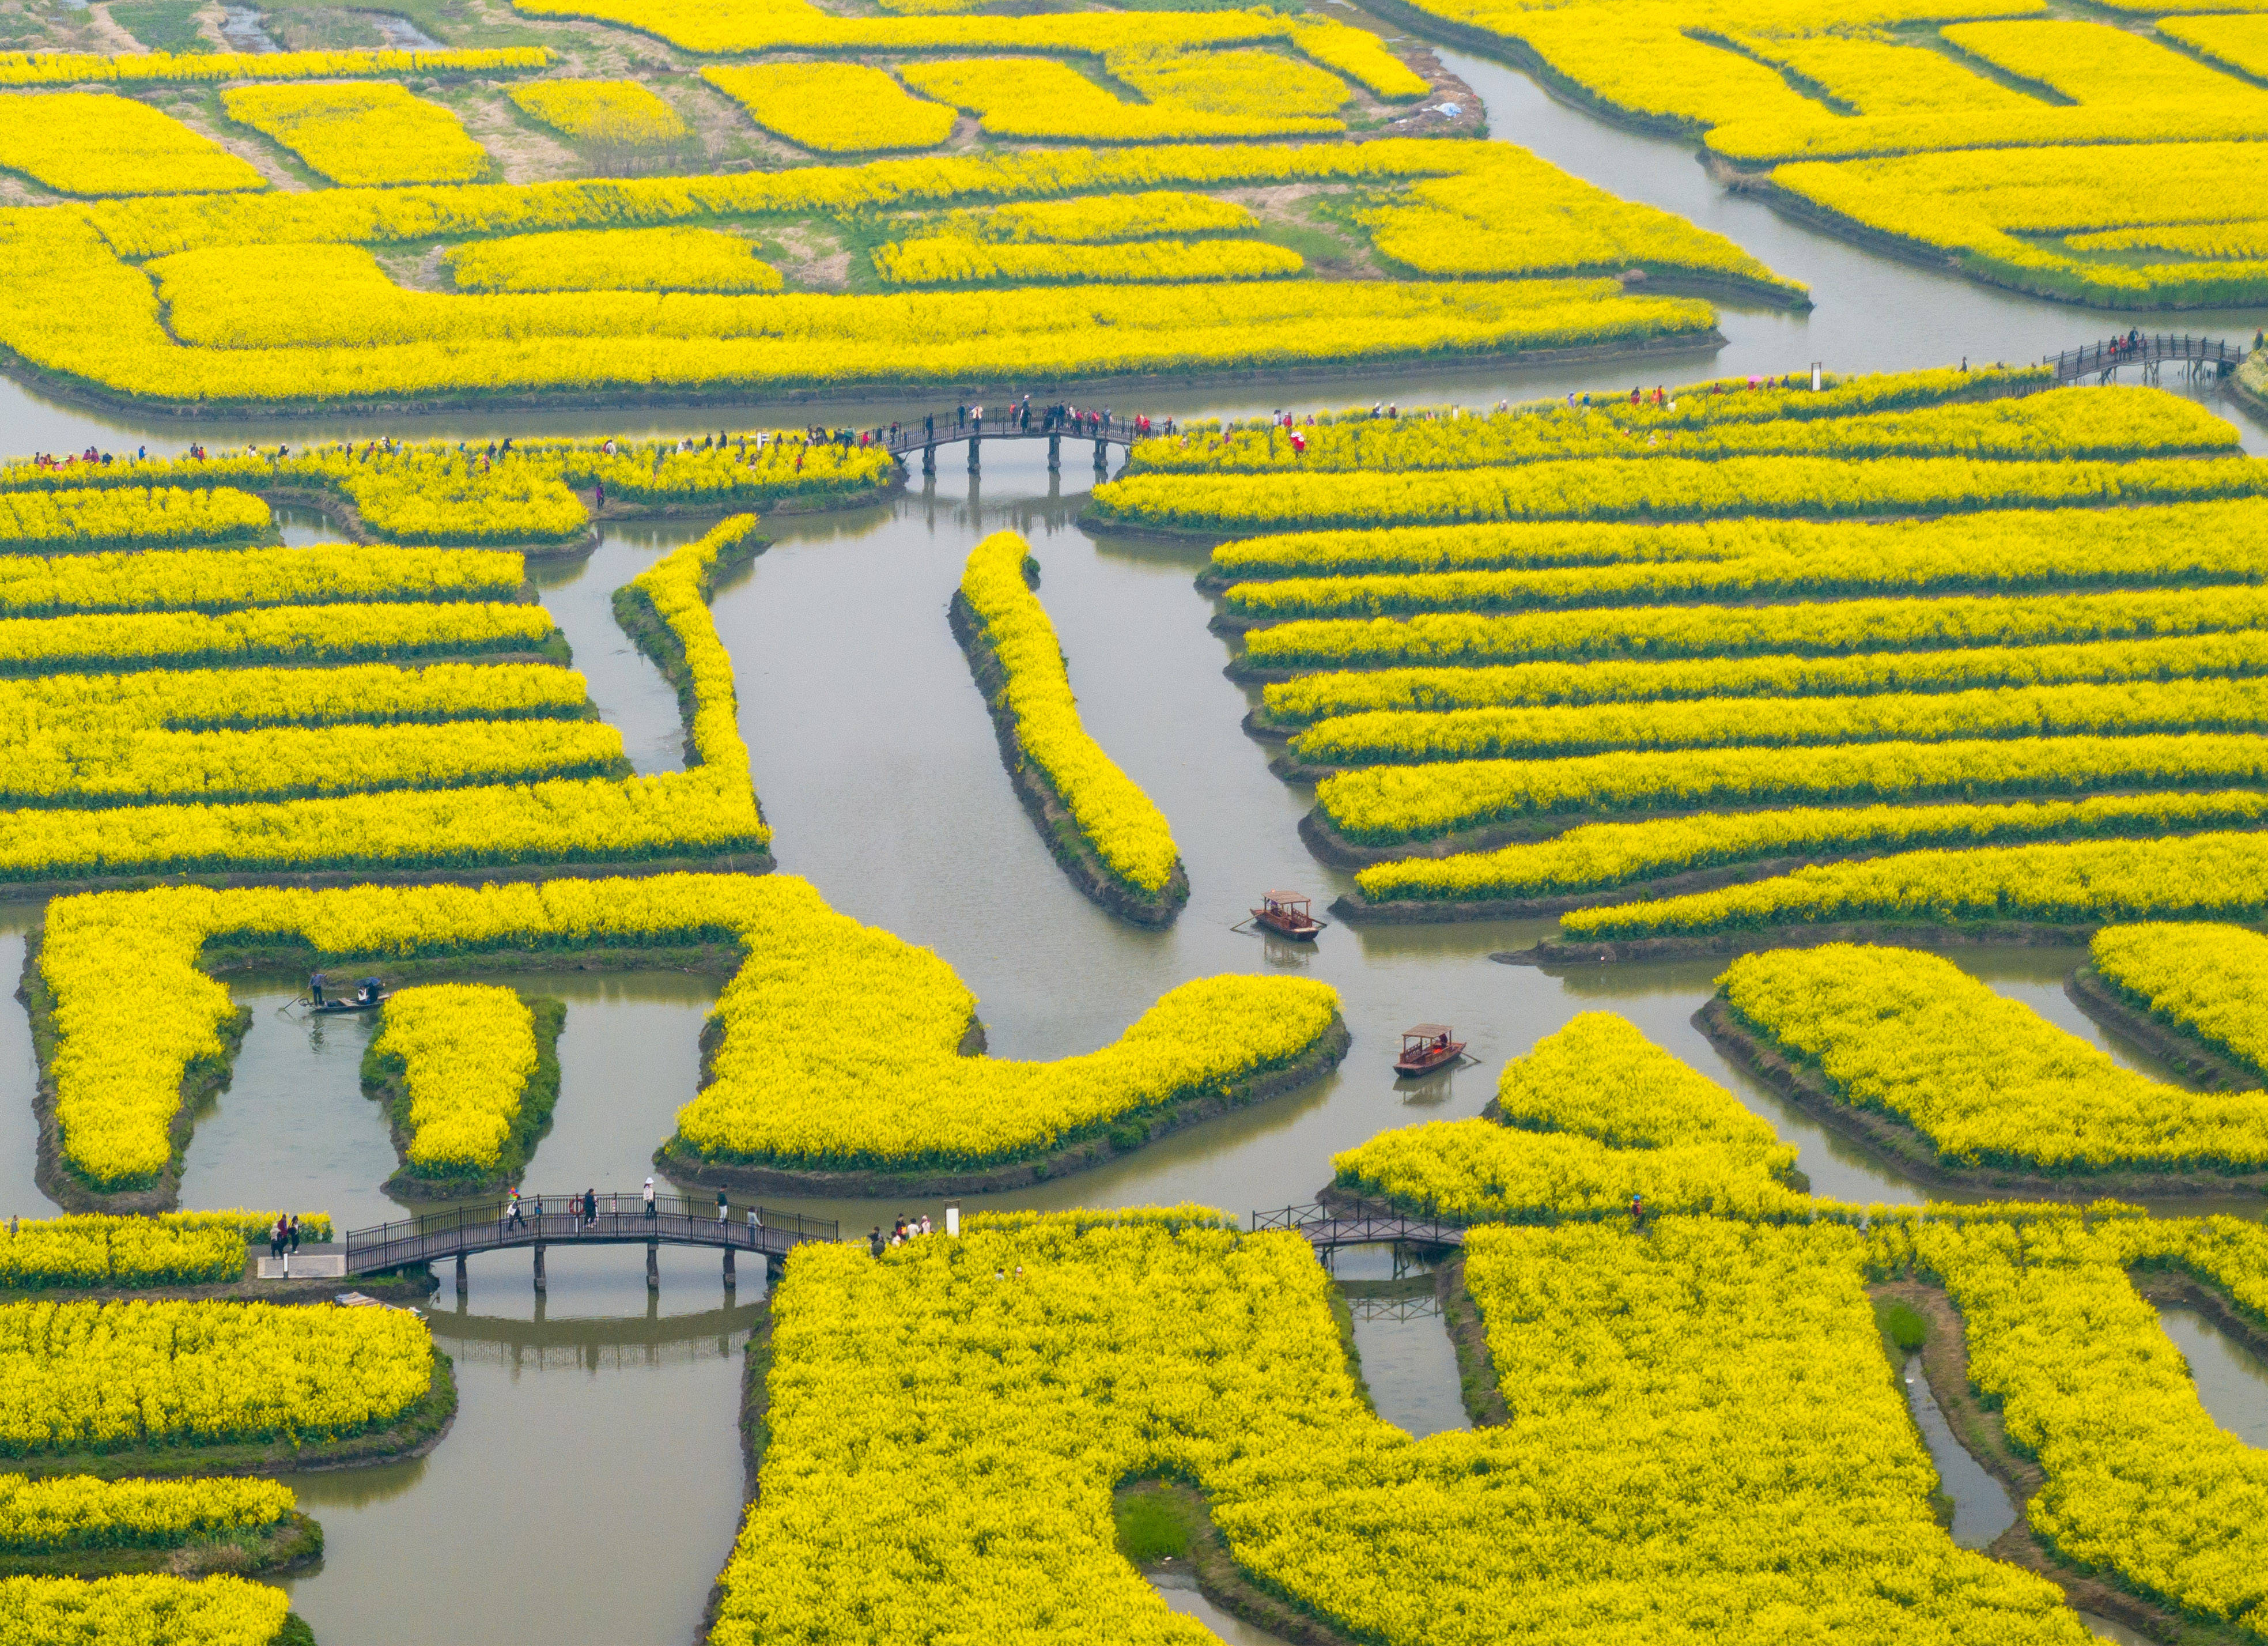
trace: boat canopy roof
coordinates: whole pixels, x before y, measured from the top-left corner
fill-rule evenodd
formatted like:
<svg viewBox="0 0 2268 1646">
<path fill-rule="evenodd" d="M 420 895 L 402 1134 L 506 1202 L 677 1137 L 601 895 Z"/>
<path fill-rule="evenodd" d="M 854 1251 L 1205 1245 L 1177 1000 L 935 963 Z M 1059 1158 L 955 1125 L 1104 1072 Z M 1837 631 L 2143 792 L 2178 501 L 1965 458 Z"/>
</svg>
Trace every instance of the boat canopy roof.
<svg viewBox="0 0 2268 1646">
<path fill-rule="evenodd" d="M 1271 902 L 1308 902 L 1307 894 L 1295 890 L 1276 889 L 1264 893 L 1265 899 Z"/>
<path fill-rule="evenodd" d="M 1431 1023 L 1419 1023 L 1404 1031 L 1405 1037 L 1432 1037 L 1446 1036 L 1452 1032 L 1449 1025 Z"/>
</svg>

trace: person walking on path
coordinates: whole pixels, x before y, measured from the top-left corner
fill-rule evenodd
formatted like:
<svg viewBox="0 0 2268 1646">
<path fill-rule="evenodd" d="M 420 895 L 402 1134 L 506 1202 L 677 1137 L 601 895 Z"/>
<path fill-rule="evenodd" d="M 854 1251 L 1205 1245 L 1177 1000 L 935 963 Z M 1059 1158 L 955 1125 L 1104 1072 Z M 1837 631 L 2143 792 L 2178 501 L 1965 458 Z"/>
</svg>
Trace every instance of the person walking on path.
<svg viewBox="0 0 2268 1646">
<path fill-rule="evenodd" d="M 288 1233 L 288 1245 L 290 1253 L 296 1254 L 299 1249 L 300 1242 L 299 1216 L 294 1213 L 290 1219 Z"/>
<path fill-rule="evenodd" d="M 873 1228 L 868 1244 L 871 1256 L 878 1259 L 882 1257 L 885 1248 L 885 1244 L 880 1228 L 877 1225 Z"/>
<path fill-rule="evenodd" d="M 283 1256 L 287 1226 L 284 1216 L 280 1213 L 275 1227 L 270 1232 L 270 1259 L 278 1259 Z"/>
<path fill-rule="evenodd" d="M 653 1178 L 650 1176 L 644 1180 L 644 1215 L 649 1219 L 654 1219 L 657 1214 Z"/>
</svg>

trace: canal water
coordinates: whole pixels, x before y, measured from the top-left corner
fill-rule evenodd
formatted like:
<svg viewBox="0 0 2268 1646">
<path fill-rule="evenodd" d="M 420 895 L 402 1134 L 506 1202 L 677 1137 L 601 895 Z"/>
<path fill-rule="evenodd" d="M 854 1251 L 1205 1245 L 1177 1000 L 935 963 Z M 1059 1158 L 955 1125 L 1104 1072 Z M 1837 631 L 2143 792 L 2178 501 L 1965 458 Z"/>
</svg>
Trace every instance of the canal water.
<svg viewBox="0 0 2268 1646">
<path fill-rule="evenodd" d="M 1238 722 L 1254 697 L 1221 674 L 1229 653 L 1193 583 L 1203 551 L 1092 535 L 1075 524 L 1089 477 L 1083 461 L 1051 476 L 1036 446 L 990 448 L 980 477 L 954 462 L 886 506 L 767 523 L 774 545 L 717 594 L 716 621 L 738 667 L 741 720 L 782 871 L 808 876 L 836 907 L 938 951 L 977 993 L 994 1056 L 1050 1059 L 1104 1044 L 1174 985 L 1214 972 L 1301 972 L 1335 985 L 1356 1039 L 1341 1071 L 1299 1094 L 1182 1131 L 1105 1168 L 1022 1193 L 965 1199 L 965 1209 L 1200 1201 L 1237 1214 L 1312 1199 L 1340 1152 L 1392 1126 L 1478 1114 L 1505 1064 L 1582 1010 L 1616 1010 L 1772 1121 L 1823 1195 L 1910 1203 L 1919 1189 L 1729 1069 L 1690 1021 L 1719 968 L 1697 960 L 1550 975 L 1486 959 L 1551 929 L 1548 920 L 1329 932 L 1310 950 L 1235 930 L 1256 892 L 1291 884 L 1327 900 L 1350 882 L 1311 860 L 1294 832 L 1311 794 L 1276 779 Z M 518 1633 L 567 1646 L 689 1638 L 733 1536 L 740 1502 L 737 1354 L 763 1281 L 752 1269 L 728 1295 L 714 1258 L 665 1251 L 658 1296 L 632 1250 L 551 1253 L 547 1297 L 535 1297 L 524 1258 L 476 1258 L 467 1298 L 439 1295 L 433 1325 L 457 1365 L 463 1406 L 452 1435 L 427 1459 L 295 1483 L 329 1538 L 324 1566 L 289 1586 L 327 1646 L 478 1646 Z M 1993 291 L 1846 246 L 1713 188 L 1681 145 L 1629 136 L 1553 103 L 1515 71 L 1445 53 L 1488 104 L 1491 129 L 1621 194 L 1682 210 L 1815 287 L 1808 315 L 1727 310 L 1723 351 L 1646 365 L 1649 378 L 1829 366 L 1856 371 L 2034 355 L 2109 333 L 2113 318 Z M 1088 727 L 1170 818 L 1193 884 L 1188 910 L 1168 931 L 1134 931 L 1096 911 L 1055 867 L 1002 774 L 990 721 L 945 616 L 969 549 L 1003 528 L 1029 538 Z M 357 1087 L 367 1025 L 311 1024 L 284 1010 L 298 978 L 239 980 L 254 1020 L 231 1085 L 199 1118 L 184 1177 L 184 1205 L 322 1207 L 350 1226 L 400 1214 L 378 1187 L 395 1164 L 382 1115 Z M 718 980 L 654 971 L 499 978 L 568 1002 L 559 1109 L 526 1180 L 540 1192 L 634 1187 L 696 1081 L 698 1030 Z M 610 592 L 700 526 L 609 526 L 595 550 L 532 572 L 639 771 L 673 770 L 682 756 L 674 693 L 611 624 Z M 1484 403 L 1616 382 L 1620 370 L 1517 367 L 1418 367 L 1337 385 L 1233 387 L 1145 397 L 1144 410 L 1185 416 L 1384 398 Z M 61 405 L 0 382 L 0 451 L 320 439 L 378 432 L 366 421 L 134 420 Z M 779 421 L 885 421 L 917 405 L 816 406 L 784 410 L 457 414 L 387 421 L 395 436 L 679 432 Z M 1422 1311 L 1356 1323 L 1381 1415 L 1419 1435 L 1464 1422 L 1447 1337 Z M 0 1212 L 51 1210 L 33 1183 L 33 1057 L 21 1010 L 0 1013 Z M 2079 950 L 1962 954 L 1971 972 L 2154 1076 L 2162 1071 L 2076 1014 L 2059 988 Z M 1418 1020 L 1454 1023 L 1476 1062 L 1422 1084 L 1392 1077 L 1397 1031 Z M 858 1229 L 942 1206 L 900 1200 L 785 1202 Z M 18 967 L 35 911 L 0 904 L 0 971 Z M 2177 326 L 2248 335 L 2268 314 L 2177 318 Z M 1190 1595 L 1174 1600 L 1233 1642 L 1253 1640 Z M 320 519 L 294 517 L 294 542 L 322 535 Z M 2250 448 L 2268 452 L 2268 429 L 2243 424 Z"/>
<path fill-rule="evenodd" d="M 2160 1310 L 2161 1325 L 2187 1362 L 2202 1405 L 2220 1428 L 2253 1448 L 2268 1448 L 2268 1368 L 2246 1347 L 2232 1340 L 2216 1324 L 2194 1309 L 2172 1305 Z"/>
</svg>

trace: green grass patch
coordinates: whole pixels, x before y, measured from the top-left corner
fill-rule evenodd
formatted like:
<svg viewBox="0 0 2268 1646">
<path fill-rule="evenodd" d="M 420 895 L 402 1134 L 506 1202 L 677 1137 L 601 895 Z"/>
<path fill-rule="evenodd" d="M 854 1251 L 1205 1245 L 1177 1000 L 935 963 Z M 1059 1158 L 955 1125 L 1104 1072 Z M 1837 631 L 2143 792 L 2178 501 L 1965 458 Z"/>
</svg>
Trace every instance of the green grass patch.
<svg viewBox="0 0 2268 1646">
<path fill-rule="evenodd" d="M 1263 221 L 1252 238 L 1294 251 L 1309 262 L 1334 263 L 1345 262 L 1356 255 L 1359 249 L 1334 230 L 1320 226 L 1307 226 L 1280 222 Z"/>
<path fill-rule="evenodd" d="M 1927 1325 L 1924 1317 L 1909 1304 L 1894 1299 L 1876 1299 L 1874 1305 L 1878 1324 L 1886 1341 L 1900 1354 L 1912 1354 L 1923 1348 L 1927 1336 Z"/>
<path fill-rule="evenodd" d="M 128 31 L 147 49 L 177 55 L 208 53 L 214 49 L 200 33 L 195 17 L 202 0 L 122 0 L 110 8 L 112 20 Z"/>
<path fill-rule="evenodd" d="M 1116 1497 L 1114 1507 L 1117 1546 L 1124 1558 L 1138 1567 L 1159 1564 L 1167 1559 L 1188 1560 L 1198 1532 L 1196 1510 L 1184 1495 L 1154 1481 L 1125 1489 Z"/>
</svg>

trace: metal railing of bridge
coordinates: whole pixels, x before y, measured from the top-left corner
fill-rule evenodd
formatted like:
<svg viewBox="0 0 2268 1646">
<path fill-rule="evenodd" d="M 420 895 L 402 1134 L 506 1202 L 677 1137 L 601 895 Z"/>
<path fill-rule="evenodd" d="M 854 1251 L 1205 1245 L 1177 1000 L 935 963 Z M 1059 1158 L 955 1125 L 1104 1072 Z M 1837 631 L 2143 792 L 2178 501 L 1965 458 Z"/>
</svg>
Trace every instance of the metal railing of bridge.
<svg viewBox="0 0 2268 1646">
<path fill-rule="evenodd" d="M 2135 333 L 2043 358 L 2042 364 L 2053 366 L 2058 381 L 2075 381 L 2091 375 L 2102 380 L 2124 366 L 2140 366 L 2151 372 L 2166 360 L 2184 363 L 2197 368 L 2212 367 L 2218 375 L 2234 371 L 2249 355 L 2246 346 L 2202 336 Z"/>
<path fill-rule="evenodd" d="M 522 1195 L 515 1207 L 508 1198 L 469 1203 L 345 1235 L 348 1273 L 365 1273 L 487 1251 L 552 1244 L 673 1244 L 751 1251 L 780 1258 L 797 1244 L 840 1240 L 838 1222 L 728 1201 L 721 1220 L 715 1201 L 676 1194 L 657 1195 L 650 1211 L 640 1192 L 598 1194 L 594 1214 L 585 1217 L 582 1195 Z"/>
<path fill-rule="evenodd" d="M 973 418 L 947 414 L 934 414 L 882 432 L 885 448 L 896 457 L 935 446 L 969 440 L 1060 439 L 1130 447 L 1138 440 L 1170 432 L 1171 421 L 1081 413 L 1064 417 L 1052 409 L 1018 407 L 1005 414 Z"/>
<path fill-rule="evenodd" d="M 1283 1230 L 1298 1233 L 1319 1249 L 1349 1245 L 1392 1244 L 1462 1246 L 1465 1233 L 1464 1226 L 1436 1218 L 1409 1214 L 1400 1208 L 1353 1199 L 1330 1204 L 1312 1203 L 1268 1211 L 1254 1210 L 1249 1216 L 1252 1232 Z"/>
</svg>

